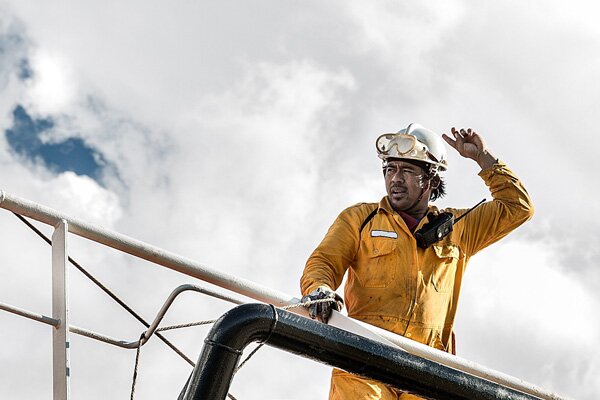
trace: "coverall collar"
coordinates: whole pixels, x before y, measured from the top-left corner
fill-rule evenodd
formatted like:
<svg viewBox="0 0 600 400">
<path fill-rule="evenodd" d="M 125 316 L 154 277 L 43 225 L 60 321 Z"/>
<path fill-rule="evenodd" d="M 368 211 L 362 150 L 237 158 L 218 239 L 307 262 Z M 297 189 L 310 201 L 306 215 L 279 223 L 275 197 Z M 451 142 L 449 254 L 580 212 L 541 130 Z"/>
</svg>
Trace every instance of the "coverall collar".
<svg viewBox="0 0 600 400">
<path fill-rule="evenodd" d="M 387 196 L 384 196 L 379 203 L 378 212 L 382 210 L 383 211 L 391 215 L 398 215 L 398 219 L 402 221 L 401 226 L 406 229 L 407 232 L 412 234 L 406 223 L 402 217 L 392 208 Z M 426 215 L 431 212 L 439 212 L 439 209 L 434 205 L 428 204 L 428 211 Z M 425 215 L 419 222 L 415 230 L 420 228 L 427 220 Z"/>
</svg>

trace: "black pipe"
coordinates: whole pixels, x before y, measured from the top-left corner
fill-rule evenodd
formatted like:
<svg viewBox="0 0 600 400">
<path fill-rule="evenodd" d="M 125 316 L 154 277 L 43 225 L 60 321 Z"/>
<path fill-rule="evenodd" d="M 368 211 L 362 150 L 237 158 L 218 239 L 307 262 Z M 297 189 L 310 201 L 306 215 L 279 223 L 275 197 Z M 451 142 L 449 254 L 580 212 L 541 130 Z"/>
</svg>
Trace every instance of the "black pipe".
<svg viewBox="0 0 600 400">
<path fill-rule="evenodd" d="M 265 304 L 245 304 L 230 310 L 217 321 L 207 336 L 202 352 L 192 374 L 185 396 L 185 400 L 224 400 L 227 394 L 243 349 L 251 342 L 258 341 L 368 378 L 377 380 L 415 394 L 440 400 L 463 399 L 484 399 L 529 400 L 537 398 L 468 374 L 363 337 Z"/>
</svg>

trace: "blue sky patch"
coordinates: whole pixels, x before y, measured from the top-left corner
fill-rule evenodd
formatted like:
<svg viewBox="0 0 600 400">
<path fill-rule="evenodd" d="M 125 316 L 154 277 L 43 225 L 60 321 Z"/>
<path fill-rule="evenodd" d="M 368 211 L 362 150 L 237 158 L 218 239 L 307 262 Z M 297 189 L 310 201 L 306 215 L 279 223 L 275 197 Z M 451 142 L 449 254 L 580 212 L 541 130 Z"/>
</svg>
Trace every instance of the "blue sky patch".
<svg viewBox="0 0 600 400">
<path fill-rule="evenodd" d="M 22 106 L 18 105 L 13 111 L 13 126 L 5 131 L 7 142 L 14 153 L 33 161 L 41 160 L 50 171 L 59 172 L 71 171 L 79 175 L 86 175 L 97 181 L 99 180 L 102 170 L 106 163 L 101 153 L 86 144 L 81 138 L 73 137 L 54 143 L 45 143 L 39 138 L 42 133 L 54 127 L 53 119 L 33 119 Z"/>
<path fill-rule="evenodd" d="M 33 72 L 30 65 L 29 60 L 25 58 L 20 60 L 18 67 L 18 76 L 20 80 L 26 80 L 32 77 L 33 76 Z"/>
</svg>

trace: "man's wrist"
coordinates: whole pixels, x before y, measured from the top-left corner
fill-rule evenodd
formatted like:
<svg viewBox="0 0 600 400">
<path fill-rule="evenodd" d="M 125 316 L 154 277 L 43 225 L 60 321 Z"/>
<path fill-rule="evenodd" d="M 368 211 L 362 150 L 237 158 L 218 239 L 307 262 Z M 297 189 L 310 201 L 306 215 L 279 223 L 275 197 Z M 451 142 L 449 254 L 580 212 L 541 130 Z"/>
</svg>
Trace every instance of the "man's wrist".
<svg viewBox="0 0 600 400">
<path fill-rule="evenodd" d="M 484 150 L 477 156 L 476 160 L 475 160 L 482 170 L 484 170 L 490 167 L 496 163 L 498 162 L 498 158 L 491 154 L 488 150 Z"/>
</svg>

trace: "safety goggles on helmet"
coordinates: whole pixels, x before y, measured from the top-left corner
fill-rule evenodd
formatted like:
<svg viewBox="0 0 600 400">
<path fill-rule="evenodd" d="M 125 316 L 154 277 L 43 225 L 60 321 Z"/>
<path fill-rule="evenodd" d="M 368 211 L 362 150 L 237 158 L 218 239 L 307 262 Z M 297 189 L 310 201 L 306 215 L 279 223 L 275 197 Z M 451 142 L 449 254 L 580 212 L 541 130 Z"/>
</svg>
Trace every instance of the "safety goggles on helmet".
<svg viewBox="0 0 600 400">
<path fill-rule="evenodd" d="M 387 133 L 380 136 L 376 141 L 376 145 L 379 157 L 382 158 L 394 158 L 394 156 L 400 157 L 408 155 L 415 156 L 425 156 L 428 148 L 423 144 L 418 142 L 415 136 L 404 134 Z"/>
<path fill-rule="evenodd" d="M 407 128 L 395 133 L 387 133 L 378 137 L 376 141 L 376 147 L 378 155 L 384 162 L 392 158 L 419 161 L 429 164 L 431 172 L 441 170 L 443 171 L 447 169 L 446 153 L 443 142 L 438 135 L 416 123 L 412 123 Z"/>
</svg>

